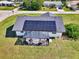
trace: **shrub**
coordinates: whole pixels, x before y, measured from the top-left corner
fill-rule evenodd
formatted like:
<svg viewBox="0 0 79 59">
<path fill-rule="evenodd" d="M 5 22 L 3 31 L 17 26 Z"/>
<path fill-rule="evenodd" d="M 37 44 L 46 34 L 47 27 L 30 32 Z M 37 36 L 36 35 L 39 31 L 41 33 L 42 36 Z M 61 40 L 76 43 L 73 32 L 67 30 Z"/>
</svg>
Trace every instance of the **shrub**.
<svg viewBox="0 0 79 59">
<path fill-rule="evenodd" d="M 69 38 L 78 39 L 79 37 L 79 26 L 75 24 L 69 24 L 65 26 L 66 28 L 66 33 Z"/>
</svg>

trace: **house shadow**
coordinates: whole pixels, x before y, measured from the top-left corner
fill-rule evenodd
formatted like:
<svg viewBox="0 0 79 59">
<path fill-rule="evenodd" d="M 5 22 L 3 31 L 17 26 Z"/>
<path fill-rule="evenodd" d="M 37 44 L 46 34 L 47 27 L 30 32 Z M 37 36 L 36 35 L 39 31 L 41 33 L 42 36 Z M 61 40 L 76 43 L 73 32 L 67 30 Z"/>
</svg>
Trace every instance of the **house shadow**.
<svg viewBox="0 0 79 59">
<path fill-rule="evenodd" d="M 12 25 L 7 28 L 6 29 L 5 37 L 8 38 L 17 38 L 17 39 L 14 45 L 21 45 L 34 46 L 48 46 L 48 44 L 46 45 L 42 45 L 41 43 L 37 44 L 31 43 L 33 44 L 28 44 L 28 42 L 26 41 L 27 40 L 22 37 L 19 37 L 17 36 L 15 31 L 12 31 L 14 25 Z"/>
<path fill-rule="evenodd" d="M 13 38 L 18 36 L 16 36 L 16 32 L 14 31 L 12 31 L 12 29 L 14 25 L 12 25 L 7 28 L 6 29 L 5 37 L 8 37 L 6 38 L 11 37 L 12 38 L 13 36 Z"/>
</svg>

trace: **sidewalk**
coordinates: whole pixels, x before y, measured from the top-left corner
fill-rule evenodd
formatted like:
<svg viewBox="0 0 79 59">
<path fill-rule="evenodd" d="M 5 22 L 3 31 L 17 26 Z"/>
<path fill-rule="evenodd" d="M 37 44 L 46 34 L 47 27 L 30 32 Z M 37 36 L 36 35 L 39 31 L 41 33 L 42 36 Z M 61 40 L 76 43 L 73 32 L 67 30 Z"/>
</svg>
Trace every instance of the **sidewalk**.
<svg viewBox="0 0 79 59">
<path fill-rule="evenodd" d="M 68 12 L 64 12 L 66 11 L 58 12 L 60 11 L 57 12 L 53 11 L 55 12 L 51 11 L 16 11 L 18 12 L 14 14 L 26 13 L 29 14 L 33 13 L 37 13 L 42 14 L 48 12 L 55 14 L 79 14 L 79 11 L 72 12 L 74 11 Z"/>
</svg>

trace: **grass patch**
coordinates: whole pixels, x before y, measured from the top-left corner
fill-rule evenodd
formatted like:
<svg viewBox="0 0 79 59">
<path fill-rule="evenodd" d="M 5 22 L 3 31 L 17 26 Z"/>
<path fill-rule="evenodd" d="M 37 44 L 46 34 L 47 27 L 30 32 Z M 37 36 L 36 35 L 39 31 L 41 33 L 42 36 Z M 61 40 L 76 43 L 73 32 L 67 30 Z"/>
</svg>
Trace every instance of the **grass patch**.
<svg viewBox="0 0 79 59">
<path fill-rule="evenodd" d="M 17 7 L 12 7 L 4 6 L 0 6 L 0 10 L 13 10 L 15 8 Z"/>
<path fill-rule="evenodd" d="M 39 11 L 57 11 L 55 7 L 53 8 L 41 7 L 41 10 Z"/>
<path fill-rule="evenodd" d="M 56 16 L 62 16 L 62 17 L 64 24 L 71 24 L 69 23 L 78 24 L 79 26 L 79 21 L 78 23 L 79 19 L 79 15 L 77 14 L 66 14 L 68 15 L 63 14 L 59 14 Z"/>
<path fill-rule="evenodd" d="M 18 38 L 6 38 L 5 36 L 6 30 L 7 28 L 15 23 L 16 19 L 17 16 L 25 15 L 27 14 L 23 14 L 19 15 L 15 15 L 9 17 L 0 23 L 0 59 L 79 59 L 79 41 L 75 41 L 63 40 L 58 39 L 60 40 L 55 39 L 57 40 L 53 40 L 53 42 L 48 45 L 50 46 L 37 46 L 39 47 L 35 46 L 24 46 L 14 45 L 17 39 Z M 59 15 L 57 16 L 62 16 L 63 18 L 64 24 L 74 23 L 79 25 L 78 20 L 79 22 L 79 15 L 74 15 L 76 14 L 70 15 L 72 14 L 68 15 Z M 35 16 L 40 14 L 30 14 L 30 16 Z"/>
</svg>

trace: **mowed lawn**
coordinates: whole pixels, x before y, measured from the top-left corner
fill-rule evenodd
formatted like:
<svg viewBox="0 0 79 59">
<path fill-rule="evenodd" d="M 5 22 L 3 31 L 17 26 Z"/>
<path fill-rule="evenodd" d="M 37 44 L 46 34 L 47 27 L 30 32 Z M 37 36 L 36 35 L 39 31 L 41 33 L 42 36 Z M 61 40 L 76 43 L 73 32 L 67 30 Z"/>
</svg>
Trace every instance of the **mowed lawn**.
<svg viewBox="0 0 79 59">
<path fill-rule="evenodd" d="M 15 8 L 17 7 L 12 7 L 4 6 L 0 6 L 0 10 L 13 10 Z"/>
<path fill-rule="evenodd" d="M 2 22 L 0 24 L 0 59 L 79 59 L 79 41 L 73 41 L 67 40 L 57 39 L 53 40 L 53 42 L 48 45 L 50 46 L 28 46 L 14 45 L 17 39 L 18 38 L 9 38 L 5 37 L 6 29 L 10 26 L 14 24 L 17 16 L 22 16 L 20 15 L 16 15 L 9 17 Z M 73 15 L 75 14 L 71 15 L 59 15 L 57 16 L 62 16 L 63 18 L 64 24 L 74 23 L 79 25 L 79 15 Z M 39 14 L 33 15 L 35 14 L 33 14 L 30 15 L 35 16 Z"/>
</svg>

